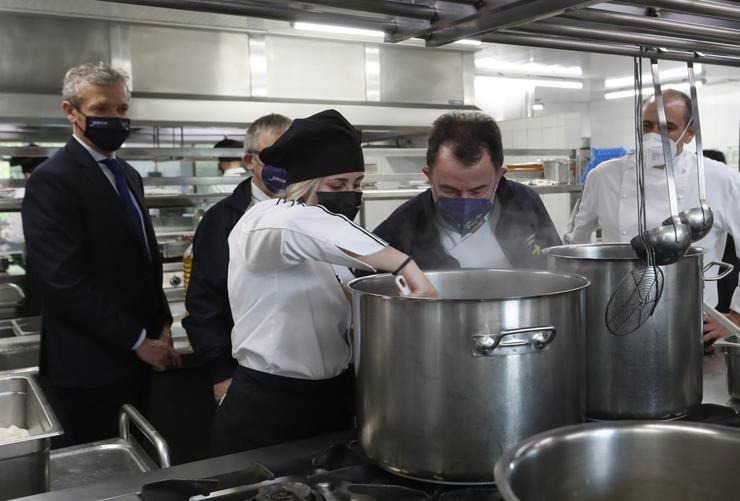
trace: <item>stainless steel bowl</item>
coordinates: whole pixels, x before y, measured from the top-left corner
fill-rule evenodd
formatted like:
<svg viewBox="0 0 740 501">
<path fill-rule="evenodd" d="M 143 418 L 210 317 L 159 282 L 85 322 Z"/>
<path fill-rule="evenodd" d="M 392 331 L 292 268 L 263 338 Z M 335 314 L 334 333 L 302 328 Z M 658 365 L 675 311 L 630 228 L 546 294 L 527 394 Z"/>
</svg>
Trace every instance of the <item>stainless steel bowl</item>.
<svg viewBox="0 0 740 501">
<path fill-rule="evenodd" d="M 728 391 L 731 397 L 735 399 L 740 399 L 740 339 L 736 336 L 729 336 L 717 342 L 714 345 L 723 349 L 726 367 L 726 375 L 728 387 Z"/>
<path fill-rule="evenodd" d="M 506 501 L 659 501 L 705 501 L 737 499 L 740 492 L 740 480 L 737 475 L 725 473 L 738 466 L 740 459 L 740 431 L 727 427 L 689 423 L 646 421 L 633 421 L 589 424 L 570 426 L 535 435 L 509 450 L 495 465 L 495 477 L 499 490 Z"/>
</svg>

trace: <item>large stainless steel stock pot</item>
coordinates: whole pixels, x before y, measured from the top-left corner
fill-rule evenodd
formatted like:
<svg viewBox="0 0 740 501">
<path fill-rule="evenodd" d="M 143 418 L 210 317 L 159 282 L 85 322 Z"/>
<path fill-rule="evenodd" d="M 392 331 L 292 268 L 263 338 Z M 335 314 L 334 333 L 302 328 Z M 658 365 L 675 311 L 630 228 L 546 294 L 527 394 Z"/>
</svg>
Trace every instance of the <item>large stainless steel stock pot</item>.
<svg viewBox="0 0 740 501">
<path fill-rule="evenodd" d="M 381 467 L 401 475 L 435 481 L 474 483 L 493 481 L 493 466 L 500 455 L 524 437 L 555 427 L 581 422 L 584 414 L 583 309 L 587 280 L 581 276 L 542 271 L 471 269 L 427 273 L 441 294 L 439 300 L 398 297 L 392 275 L 376 275 L 350 282 L 353 298 L 355 363 L 357 374 L 358 410 L 361 443 L 368 456 Z"/>
<path fill-rule="evenodd" d="M 652 421 L 617 421 L 564 427 L 531 437 L 507 452 L 495 465 L 495 476 L 498 489 L 506 501 L 722 501 L 739 498 L 740 480 L 730 471 L 737 467 L 740 456 L 740 431 L 728 427 L 702 424 Z"/>
<path fill-rule="evenodd" d="M 582 274 L 592 281 L 587 293 L 586 336 L 586 412 L 589 417 L 600 419 L 646 418 L 668 418 L 686 413 L 692 407 L 702 402 L 702 293 L 704 280 L 718 277 L 703 277 L 702 249 L 692 248 L 676 263 L 661 267 L 664 275 L 664 285 L 662 297 L 653 314 L 638 330 L 625 336 L 615 336 L 608 330 L 605 320 L 606 306 L 611 295 L 622 279 L 640 264 L 628 243 L 560 246 L 545 249 L 549 269 Z"/>
</svg>

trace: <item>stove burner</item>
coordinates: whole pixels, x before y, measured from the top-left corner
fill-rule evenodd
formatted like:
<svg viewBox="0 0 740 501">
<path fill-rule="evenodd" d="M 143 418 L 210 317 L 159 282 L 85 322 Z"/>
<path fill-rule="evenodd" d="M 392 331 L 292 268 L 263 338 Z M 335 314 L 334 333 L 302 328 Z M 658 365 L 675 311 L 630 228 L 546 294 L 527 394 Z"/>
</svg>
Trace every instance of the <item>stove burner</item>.
<svg viewBox="0 0 740 501">
<path fill-rule="evenodd" d="M 253 501 L 311 501 L 315 500 L 311 488 L 305 484 L 297 482 L 282 482 L 282 483 L 270 485 L 260 488 L 257 495 Z"/>
<path fill-rule="evenodd" d="M 371 485 L 355 484 L 346 486 L 346 492 L 350 495 L 350 499 L 374 500 L 413 501 L 425 501 L 429 499 L 428 493 L 405 487 L 393 485 Z"/>
<path fill-rule="evenodd" d="M 469 488 L 444 493 L 439 496 L 438 501 L 503 501 L 503 497 L 494 489 L 490 488 Z"/>
</svg>

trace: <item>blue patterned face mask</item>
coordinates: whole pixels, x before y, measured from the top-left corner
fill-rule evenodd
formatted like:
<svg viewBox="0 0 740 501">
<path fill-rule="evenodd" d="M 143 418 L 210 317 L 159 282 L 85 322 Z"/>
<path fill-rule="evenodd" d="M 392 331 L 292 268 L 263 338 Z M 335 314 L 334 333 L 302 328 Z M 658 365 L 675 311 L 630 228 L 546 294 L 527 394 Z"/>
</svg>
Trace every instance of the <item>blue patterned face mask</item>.
<svg viewBox="0 0 740 501">
<path fill-rule="evenodd" d="M 269 165 L 263 165 L 260 176 L 265 186 L 273 193 L 277 193 L 285 189 L 288 185 L 287 176 L 287 170 Z"/>
<path fill-rule="evenodd" d="M 474 198 L 461 198 L 439 197 L 436 201 L 436 206 L 443 218 L 458 232 L 463 236 L 478 228 L 480 223 L 491 211 L 493 207 L 492 201 L 488 199 Z"/>
</svg>

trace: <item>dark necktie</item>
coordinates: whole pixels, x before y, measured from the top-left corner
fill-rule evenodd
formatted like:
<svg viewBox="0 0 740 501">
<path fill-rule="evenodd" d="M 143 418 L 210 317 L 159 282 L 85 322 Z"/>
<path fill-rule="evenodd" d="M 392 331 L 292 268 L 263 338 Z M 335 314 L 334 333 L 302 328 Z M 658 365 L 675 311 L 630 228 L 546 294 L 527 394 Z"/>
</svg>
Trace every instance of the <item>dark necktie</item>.
<svg viewBox="0 0 740 501">
<path fill-rule="evenodd" d="M 99 161 L 108 167 L 113 175 L 115 181 L 115 185 L 121 201 L 132 224 L 136 232 L 142 240 L 143 243 L 146 244 L 145 232 L 140 215 L 130 192 L 128 186 L 123 170 L 123 166 L 119 163 L 117 159 L 106 159 Z"/>
</svg>

